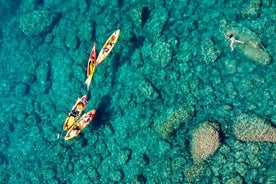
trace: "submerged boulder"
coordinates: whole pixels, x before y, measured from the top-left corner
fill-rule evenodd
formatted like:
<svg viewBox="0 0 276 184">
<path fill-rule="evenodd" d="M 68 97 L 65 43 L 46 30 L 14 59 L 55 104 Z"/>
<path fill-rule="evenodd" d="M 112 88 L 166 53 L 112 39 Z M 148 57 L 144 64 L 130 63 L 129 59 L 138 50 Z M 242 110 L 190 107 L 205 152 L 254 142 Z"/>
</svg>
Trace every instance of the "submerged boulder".
<svg viewBox="0 0 276 184">
<path fill-rule="evenodd" d="M 40 35 L 44 33 L 51 32 L 51 31 L 56 23 L 60 16 L 58 13 L 54 13 L 46 10 L 38 10 L 22 15 L 19 19 L 19 27 L 22 31 L 22 32 L 28 36 L 36 36 Z"/>
<path fill-rule="evenodd" d="M 241 114 L 241 115 L 237 117 L 236 121 L 233 128 L 235 137 L 238 139 L 242 141 L 263 142 L 263 141 L 270 142 L 276 142 L 276 128 L 270 125 L 267 121 L 256 115 L 252 114 L 251 115 L 245 114 Z"/>
<path fill-rule="evenodd" d="M 220 143 L 219 128 L 217 124 L 209 122 L 204 122 L 198 129 L 194 130 L 192 134 L 191 151 L 192 157 L 195 163 L 199 163 L 200 162 L 207 159 L 210 156 L 214 154 L 216 150 L 220 147 Z"/>
<path fill-rule="evenodd" d="M 239 15 L 243 18 L 251 18 L 253 19 L 259 17 L 259 16 L 261 12 L 262 1 L 260 0 L 252 0 L 251 2 L 247 4 L 243 10 L 241 11 Z"/>
<path fill-rule="evenodd" d="M 209 38 L 204 40 L 201 48 L 201 52 L 204 60 L 206 64 L 214 63 L 219 57 L 220 55 L 220 51 L 217 47 L 212 39 Z"/>
<path fill-rule="evenodd" d="M 154 127 L 155 127 L 155 131 L 159 134 L 161 138 L 166 139 L 170 137 L 175 131 L 179 129 L 179 128 L 182 124 L 187 122 L 193 117 L 194 113 L 194 108 L 191 106 L 186 106 L 188 107 L 183 107 L 177 110 L 172 110 L 174 111 L 168 114 L 170 115 L 165 115 L 160 117 L 159 121 L 155 122 Z"/>
<path fill-rule="evenodd" d="M 153 100 L 156 99 L 159 95 L 155 88 L 150 81 L 144 80 L 140 80 L 139 84 L 138 85 L 139 92 L 138 97 L 140 96 L 141 98 L 141 94 L 145 99 Z"/>
<path fill-rule="evenodd" d="M 155 66 L 161 66 L 161 68 L 164 68 L 171 62 L 172 58 L 172 53 L 173 53 L 171 45 L 168 43 L 160 41 L 158 41 L 151 47 L 153 48 L 151 52 L 150 51 L 151 55 L 152 62 L 153 62 Z"/>
</svg>

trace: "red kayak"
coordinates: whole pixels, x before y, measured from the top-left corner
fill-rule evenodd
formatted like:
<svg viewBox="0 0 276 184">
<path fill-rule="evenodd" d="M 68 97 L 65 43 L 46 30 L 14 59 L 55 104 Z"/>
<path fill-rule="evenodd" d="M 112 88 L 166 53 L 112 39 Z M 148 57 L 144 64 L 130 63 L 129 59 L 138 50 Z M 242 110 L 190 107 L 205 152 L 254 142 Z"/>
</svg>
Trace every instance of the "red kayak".
<svg viewBox="0 0 276 184">
<path fill-rule="evenodd" d="M 96 45 L 94 42 L 94 45 L 91 51 L 88 62 L 87 67 L 87 78 L 85 82 L 87 86 L 87 89 L 88 91 L 93 77 L 93 75 L 95 71 L 96 65 L 97 67 L 96 58 Z"/>
</svg>

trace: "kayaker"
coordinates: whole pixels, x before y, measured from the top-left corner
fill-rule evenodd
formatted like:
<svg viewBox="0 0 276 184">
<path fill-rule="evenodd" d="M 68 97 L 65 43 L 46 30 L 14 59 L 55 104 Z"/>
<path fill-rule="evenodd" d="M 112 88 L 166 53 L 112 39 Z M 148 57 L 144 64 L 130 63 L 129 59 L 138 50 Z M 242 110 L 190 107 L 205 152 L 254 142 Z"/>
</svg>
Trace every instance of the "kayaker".
<svg viewBox="0 0 276 184">
<path fill-rule="evenodd" d="M 81 130 L 79 126 L 81 125 L 78 124 L 76 125 L 74 125 L 73 130 L 72 129 L 71 134 L 75 135 L 78 134 L 79 134 L 80 130 Z"/>
<path fill-rule="evenodd" d="M 82 98 L 79 104 L 77 104 L 76 108 L 73 109 L 70 114 L 75 117 L 78 117 L 76 116 L 80 115 L 80 111 L 82 111 L 86 105 L 87 103 L 87 99 L 86 98 Z"/>
</svg>

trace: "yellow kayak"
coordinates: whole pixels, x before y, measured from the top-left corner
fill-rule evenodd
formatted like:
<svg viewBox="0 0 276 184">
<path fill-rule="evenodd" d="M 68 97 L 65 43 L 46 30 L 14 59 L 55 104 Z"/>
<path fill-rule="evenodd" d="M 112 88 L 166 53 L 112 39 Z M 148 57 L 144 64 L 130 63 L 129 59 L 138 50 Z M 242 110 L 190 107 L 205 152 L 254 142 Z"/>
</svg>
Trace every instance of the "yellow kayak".
<svg viewBox="0 0 276 184">
<path fill-rule="evenodd" d="M 94 45 L 91 51 L 88 62 L 87 67 L 87 78 L 85 82 L 85 84 L 87 85 L 87 89 L 88 91 L 93 77 L 93 75 L 95 71 L 96 65 L 97 67 L 96 58 L 96 45 L 94 42 Z"/>
<path fill-rule="evenodd" d="M 68 131 L 64 139 L 67 140 L 71 139 L 78 136 L 81 131 L 94 119 L 96 112 L 96 110 L 92 110 L 87 113 L 86 113 L 75 123 L 73 125 Z"/>
<path fill-rule="evenodd" d="M 114 47 L 118 40 L 120 33 L 120 29 L 119 29 L 115 31 L 107 40 L 99 53 L 99 54 L 96 61 L 97 65 L 101 63 L 110 53 Z"/>
<path fill-rule="evenodd" d="M 71 128 L 77 119 L 81 114 L 83 112 L 87 105 L 88 99 L 88 97 L 89 96 L 85 95 L 82 97 L 77 99 L 76 103 L 75 104 L 71 110 L 69 114 L 68 114 L 64 123 L 63 130 L 67 130 Z"/>
</svg>

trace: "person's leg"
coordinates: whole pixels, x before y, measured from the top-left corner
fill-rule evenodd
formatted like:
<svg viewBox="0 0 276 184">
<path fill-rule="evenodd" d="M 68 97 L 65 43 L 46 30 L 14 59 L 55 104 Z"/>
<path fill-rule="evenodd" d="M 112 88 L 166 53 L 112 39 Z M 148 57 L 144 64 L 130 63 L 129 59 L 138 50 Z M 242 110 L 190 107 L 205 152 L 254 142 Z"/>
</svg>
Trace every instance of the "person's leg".
<svg viewBox="0 0 276 184">
<path fill-rule="evenodd" d="M 244 41 L 236 40 L 236 42 L 243 44 L 244 44 Z"/>
<path fill-rule="evenodd" d="M 234 46 L 234 42 L 232 40 L 230 46 L 231 47 L 231 51 L 235 50 L 234 49 L 233 44 Z"/>
</svg>

